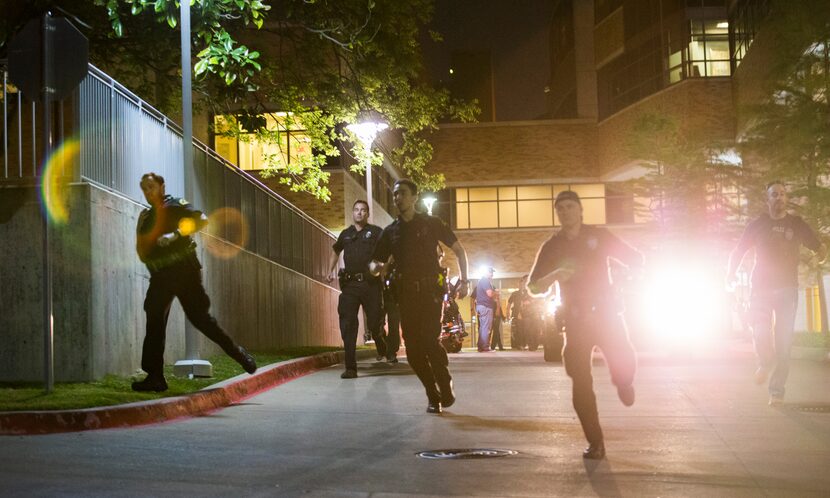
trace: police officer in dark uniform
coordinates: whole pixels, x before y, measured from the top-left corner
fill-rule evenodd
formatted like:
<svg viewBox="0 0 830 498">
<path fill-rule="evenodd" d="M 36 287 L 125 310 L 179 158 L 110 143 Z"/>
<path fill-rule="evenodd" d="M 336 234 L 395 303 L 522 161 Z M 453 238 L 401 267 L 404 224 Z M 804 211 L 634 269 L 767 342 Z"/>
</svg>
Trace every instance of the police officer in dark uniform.
<svg viewBox="0 0 830 498">
<path fill-rule="evenodd" d="M 528 280 L 528 290 L 536 295 L 545 293 L 555 281 L 559 281 L 562 298 L 561 312 L 564 318 L 566 342 L 563 352 L 563 359 L 566 372 L 573 380 L 573 404 L 589 444 L 583 454 L 585 458 L 600 459 L 605 457 L 605 446 L 592 384 L 591 364 L 592 352 L 596 345 L 602 350 L 620 399 L 625 406 L 631 406 L 635 399 L 633 384 L 636 367 L 636 355 L 630 342 L 622 315 L 622 307 L 615 298 L 609 274 L 609 258 L 613 258 L 630 267 L 642 267 L 643 256 L 606 229 L 582 224 L 582 205 L 578 195 L 571 191 L 563 191 L 556 196 L 555 206 L 562 228 L 541 246 Z"/>
<path fill-rule="evenodd" d="M 357 377 L 356 344 L 359 325 L 358 318 L 358 310 L 362 305 L 367 317 L 365 325 L 375 342 L 378 359 L 383 359 L 386 354 L 385 341 L 380 331 L 382 326 L 381 297 L 381 279 L 368 273 L 368 265 L 382 231 L 380 227 L 368 223 L 369 211 L 368 202 L 358 199 L 353 205 L 353 225 L 342 231 L 334 245 L 330 261 L 329 283 L 334 280 L 340 252 L 344 252 L 344 260 L 345 268 L 336 274 L 341 287 L 338 308 L 341 336 L 344 342 L 345 358 L 345 370 L 340 378 L 348 379 Z"/>
<path fill-rule="evenodd" d="M 400 313 L 398 304 L 395 297 L 394 280 L 396 272 L 394 270 L 394 264 L 391 264 L 384 276 L 383 281 L 383 311 L 386 317 L 387 331 L 385 338 L 386 342 L 386 358 L 389 363 L 398 363 L 397 354 L 400 348 L 400 338 L 401 334 L 400 321 Z"/>
<path fill-rule="evenodd" d="M 790 355 L 798 297 L 798 269 L 801 244 L 816 253 L 820 262 L 825 261 L 827 249 L 815 232 L 801 217 L 788 213 L 788 195 L 786 186 L 780 181 L 773 181 L 766 188 L 768 213 L 762 214 L 747 226 L 740 240 L 730 256 L 727 273 L 727 284 L 734 284 L 735 274 L 743 257 L 750 248 L 755 248 L 755 264 L 752 272 L 749 317 L 758 364 L 755 374 L 755 383 L 764 384 L 769 376 L 769 406 L 777 406 L 783 403 L 790 362 Z"/>
<path fill-rule="evenodd" d="M 248 373 L 253 374 L 257 368 L 254 358 L 242 347 L 237 345 L 221 328 L 209 313 L 210 301 L 202 284 L 201 265 L 198 260 L 192 235 L 207 225 L 207 217 L 184 200 L 165 195 L 164 177 L 154 173 L 148 173 L 142 176 L 140 184 L 143 194 L 151 207 L 142 211 L 137 224 L 137 253 L 150 272 L 150 281 L 144 304 L 147 320 L 142 356 L 142 368 L 148 375 L 144 380 L 133 382 L 132 389 L 136 391 L 164 391 L 168 388 L 163 373 L 163 359 L 167 320 L 173 299 L 178 298 L 189 321 L 206 336 L 216 343 Z"/>
<path fill-rule="evenodd" d="M 457 256 L 460 268 L 459 297 L 464 297 L 468 292 L 466 252 L 452 231 L 439 218 L 415 212 L 415 205 L 418 199 L 418 190 L 415 183 L 405 178 L 394 183 L 393 198 L 400 216 L 385 229 L 377 245 L 369 270 L 374 274 L 380 274 L 392 256 L 396 270 L 395 285 L 408 361 L 425 388 L 428 401 L 427 413 L 440 413 L 443 407 L 450 407 L 455 401 L 447 354 L 439 342 L 443 296 L 446 292 L 445 276 L 440 267 L 436 250 L 440 241 L 450 247 Z"/>
</svg>

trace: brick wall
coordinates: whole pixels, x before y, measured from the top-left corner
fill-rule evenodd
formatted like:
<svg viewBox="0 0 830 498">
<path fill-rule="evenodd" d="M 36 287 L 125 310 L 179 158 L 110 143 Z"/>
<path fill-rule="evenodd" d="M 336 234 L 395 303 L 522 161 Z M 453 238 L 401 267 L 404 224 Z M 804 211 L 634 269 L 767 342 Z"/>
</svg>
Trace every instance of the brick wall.
<svg viewBox="0 0 830 498">
<path fill-rule="evenodd" d="M 647 113 L 660 113 L 672 116 L 676 119 L 682 130 L 687 131 L 689 136 L 694 136 L 709 140 L 732 140 L 735 136 L 735 117 L 730 79 L 699 78 L 686 80 L 653 95 L 634 105 L 627 108 L 604 120 L 597 125 L 597 159 L 601 175 L 614 170 L 635 159 L 626 153 L 626 144 L 630 131 L 641 116 Z"/>
<path fill-rule="evenodd" d="M 467 184 L 479 182 L 500 182 L 504 183 L 541 178 L 574 177 L 591 177 L 596 175 L 596 129 L 594 123 L 588 120 L 548 121 L 487 123 L 457 125 L 453 124 L 444 125 L 429 138 L 434 148 L 434 155 L 429 170 L 444 174 L 449 184 Z"/>
</svg>

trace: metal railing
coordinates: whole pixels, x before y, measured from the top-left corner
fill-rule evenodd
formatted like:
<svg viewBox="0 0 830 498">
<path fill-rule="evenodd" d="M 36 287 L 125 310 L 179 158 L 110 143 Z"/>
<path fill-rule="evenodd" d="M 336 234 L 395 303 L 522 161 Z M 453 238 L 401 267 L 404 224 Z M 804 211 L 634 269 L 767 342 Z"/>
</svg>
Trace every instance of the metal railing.
<svg viewBox="0 0 830 498">
<path fill-rule="evenodd" d="M 184 196 L 184 171 L 182 165 L 182 134 L 179 126 L 100 70 L 90 64 L 89 73 L 71 99 L 67 99 L 56 107 L 57 143 L 76 138 L 80 143 L 78 165 L 73 180 L 92 183 L 140 203 L 145 202 L 139 187 L 140 175 L 150 171 L 164 175 L 168 194 Z M 247 240 L 234 240 L 231 226 L 219 227 L 217 235 L 258 255 L 321 282 L 326 278 L 333 233 L 271 190 L 257 179 L 224 159 L 203 143 L 194 139 L 194 168 L 201 199 L 196 200 L 207 214 L 223 207 L 238 210 L 249 227 Z M 2 95 L 3 125 L 2 132 L 3 164 L 1 181 L 35 180 L 42 160 L 42 140 L 39 136 L 39 104 L 29 102 L 9 83 L 6 68 L 2 66 L 3 82 Z"/>
</svg>

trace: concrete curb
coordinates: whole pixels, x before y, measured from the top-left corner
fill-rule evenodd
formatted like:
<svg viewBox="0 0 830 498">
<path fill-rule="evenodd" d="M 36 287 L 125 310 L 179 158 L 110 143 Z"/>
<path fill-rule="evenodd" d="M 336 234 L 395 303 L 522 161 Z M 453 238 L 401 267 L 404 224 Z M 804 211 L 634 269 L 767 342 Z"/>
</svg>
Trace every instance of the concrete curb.
<svg viewBox="0 0 830 498">
<path fill-rule="evenodd" d="M 258 393 L 318 370 L 343 362 L 344 351 L 336 351 L 286 361 L 261 368 L 253 375 L 242 374 L 191 394 L 112 406 L 73 410 L 13 412 L 0 412 L 0 435 L 30 435 L 128 427 L 172 421 L 181 418 L 203 415 L 250 397 Z M 375 356 L 374 350 L 358 351 L 358 358 Z"/>
</svg>

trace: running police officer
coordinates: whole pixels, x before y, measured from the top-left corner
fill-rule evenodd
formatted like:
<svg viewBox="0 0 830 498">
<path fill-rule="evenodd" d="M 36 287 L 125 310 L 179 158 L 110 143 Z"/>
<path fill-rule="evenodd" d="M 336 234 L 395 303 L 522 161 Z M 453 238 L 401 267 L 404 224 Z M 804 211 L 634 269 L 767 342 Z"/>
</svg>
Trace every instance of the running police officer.
<svg viewBox="0 0 830 498">
<path fill-rule="evenodd" d="M 748 225 L 736 247 L 730 255 L 727 273 L 727 284 L 734 283 L 736 271 L 749 248 L 755 248 L 755 263 L 752 273 L 749 315 L 758 365 L 755 375 L 755 382 L 760 385 L 765 383 L 768 377 L 769 406 L 777 406 L 783 403 L 790 362 L 790 355 L 798 297 L 798 277 L 799 249 L 802 244 L 816 253 L 821 263 L 826 259 L 827 249 L 815 232 L 801 217 L 788 213 L 788 195 L 786 186 L 780 181 L 774 181 L 766 186 L 768 212 L 761 215 Z"/>
<path fill-rule="evenodd" d="M 150 271 L 150 281 L 144 304 L 147 320 L 141 365 L 147 376 L 144 380 L 131 383 L 134 391 L 164 391 L 168 388 L 163 372 L 163 359 L 167 320 L 173 299 L 178 298 L 189 321 L 206 336 L 216 343 L 248 373 L 253 374 L 257 368 L 254 358 L 242 347 L 237 345 L 221 328 L 209 313 L 210 301 L 202 284 L 201 267 L 195 251 L 196 245 L 191 236 L 208 224 L 207 217 L 184 200 L 166 195 L 163 176 L 153 173 L 147 173 L 141 177 L 140 187 L 151 208 L 141 211 L 137 226 L 137 254 Z"/>
<path fill-rule="evenodd" d="M 562 228 L 542 245 L 538 253 L 528 280 L 528 290 L 536 295 L 545 293 L 556 280 L 560 283 L 566 340 L 563 355 L 564 366 L 573 383 L 573 404 L 589 444 L 583 454 L 586 459 L 602 459 L 605 455 L 603 434 L 599 422 L 596 401 L 592 385 L 591 362 L 593 348 L 597 346 L 602 350 L 620 399 L 624 405 L 631 406 L 635 399 L 633 384 L 636 367 L 636 355 L 630 342 L 622 315 L 622 308 L 614 297 L 609 272 L 609 258 L 613 258 L 630 267 L 642 267 L 643 256 L 605 229 L 582 224 L 582 205 L 578 195 L 570 190 L 557 194 L 554 205 Z"/>
<path fill-rule="evenodd" d="M 446 291 L 445 277 L 440 267 L 436 250 L 439 241 L 450 247 L 458 258 L 461 280 L 459 284 L 459 297 L 464 297 L 468 292 L 466 252 L 452 231 L 439 218 L 415 212 L 415 207 L 418 197 L 418 189 L 415 183 L 408 179 L 401 179 L 394 183 L 393 198 L 400 216 L 385 229 L 377 245 L 369 270 L 374 274 L 379 274 L 392 256 L 397 274 L 395 283 L 408 362 L 425 388 L 428 401 L 427 413 L 440 413 L 443 407 L 450 407 L 455 401 L 447 354 L 439 342 L 443 296 Z"/>
<path fill-rule="evenodd" d="M 382 228 L 368 223 L 369 209 L 367 201 L 358 200 L 353 203 L 353 225 L 342 231 L 334 245 L 330 261 L 330 271 L 327 279 L 330 283 L 337 275 L 341 289 L 338 305 L 339 323 L 345 351 L 345 370 L 340 378 L 349 379 L 357 377 L 356 346 L 359 325 L 358 314 L 361 305 L 366 315 L 365 327 L 375 342 L 378 360 L 383 359 L 386 353 L 385 341 L 380 333 L 382 316 L 381 311 L 381 280 L 367 271 L 376 244 L 381 235 Z M 341 252 L 344 253 L 344 269 L 335 274 Z"/>
</svg>

